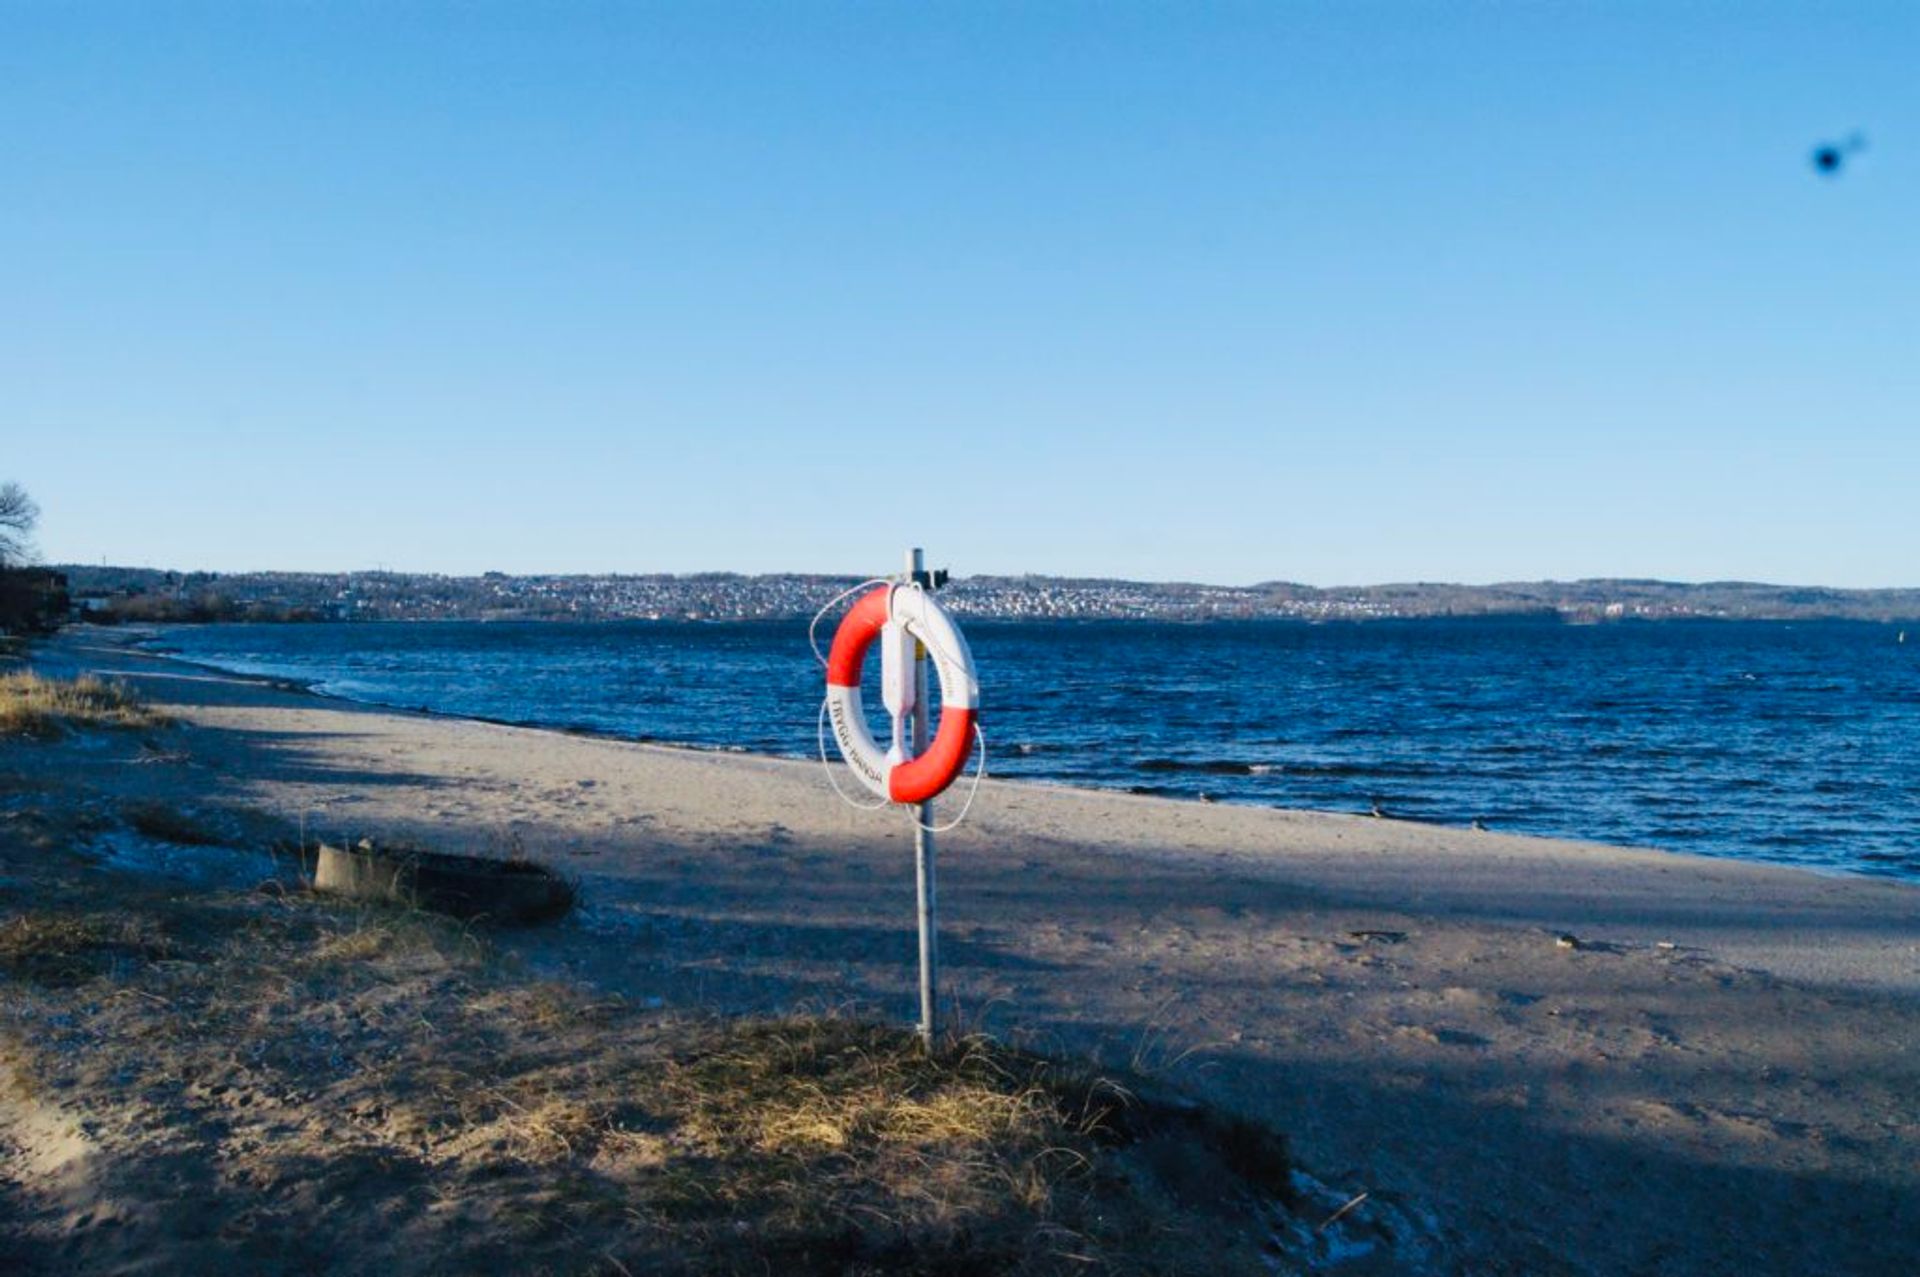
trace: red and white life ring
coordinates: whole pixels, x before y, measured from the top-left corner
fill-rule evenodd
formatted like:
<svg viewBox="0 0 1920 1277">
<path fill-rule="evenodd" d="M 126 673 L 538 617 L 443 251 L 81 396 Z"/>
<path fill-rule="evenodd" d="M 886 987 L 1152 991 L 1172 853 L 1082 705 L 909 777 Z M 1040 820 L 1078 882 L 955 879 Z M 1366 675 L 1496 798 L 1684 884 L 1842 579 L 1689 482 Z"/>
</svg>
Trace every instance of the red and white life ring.
<svg viewBox="0 0 1920 1277">
<path fill-rule="evenodd" d="M 836 630 L 827 663 L 827 706 L 837 747 L 856 776 L 873 794 L 897 803 L 923 803 L 946 789 L 964 768 L 974 741 L 979 692 L 971 651 L 951 617 L 923 590 L 905 586 L 883 584 L 856 600 Z M 937 672 L 941 699 L 939 726 L 927 750 L 913 758 L 893 760 L 876 742 L 868 726 L 861 693 L 861 679 L 866 653 L 890 622 L 898 624 L 931 655 Z"/>
</svg>

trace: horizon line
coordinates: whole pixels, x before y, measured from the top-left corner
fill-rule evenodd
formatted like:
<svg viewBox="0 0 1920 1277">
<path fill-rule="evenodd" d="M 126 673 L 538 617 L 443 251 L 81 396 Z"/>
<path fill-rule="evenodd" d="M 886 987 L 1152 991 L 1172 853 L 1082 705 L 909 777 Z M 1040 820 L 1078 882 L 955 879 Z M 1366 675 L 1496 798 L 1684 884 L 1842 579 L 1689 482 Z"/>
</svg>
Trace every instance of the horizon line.
<svg viewBox="0 0 1920 1277">
<path fill-rule="evenodd" d="M 1774 589 L 1806 589 L 1859 594 L 1920 592 L 1920 585 L 1845 586 L 1729 577 L 1692 580 L 1643 575 L 1517 578 L 1481 582 L 1431 579 L 1407 579 L 1325 585 L 1277 577 L 1241 584 L 1182 578 L 1161 579 L 1029 571 L 987 571 L 954 576 L 955 585 L 973 579 L 1029 579 L 1236 590 L 1292 588 L 1326 592 L 1416 587 L 1487 589 L 1534 586 L 1616 585 L 1696 588 L 1719 587 L 1754 587 Z M 324 577 L 362 575 L 417 576 L 462 579 L 508 578 L 695 577 L 730 576 L 744 578 L 805 577 L 839 580 L 883 579 L 866 573 L 809 570 L 743 571 L 737 569 L 635 570 L 450 571 L 379 566 L 338 569 L 249 568 L 245 569 L 179 568 L 117 563 L 74 562 L 41 563 L 48 570 L 143 571 L 180 575 L 245 576 L 268 575 Z"/>
</svg>

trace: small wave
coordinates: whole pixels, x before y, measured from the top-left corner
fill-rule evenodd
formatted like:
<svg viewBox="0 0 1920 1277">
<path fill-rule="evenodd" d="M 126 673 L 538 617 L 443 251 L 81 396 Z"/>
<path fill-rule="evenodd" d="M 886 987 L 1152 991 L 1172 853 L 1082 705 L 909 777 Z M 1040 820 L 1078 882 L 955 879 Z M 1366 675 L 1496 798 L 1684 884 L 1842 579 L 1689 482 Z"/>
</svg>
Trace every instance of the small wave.
<svg viewBox="0 0 1920 1277">
<path fill-rule="evenodd" d="M 1375 763 L 1286 763 L 1281 768 L 1286 774 L 1307 777 L 1357 778 L 1361 777 L 1415 779 L 1444 775 L 1444 769 L 1412 763 L 1379 762 Z"/>
<path fill-rule="evenodd" d="M 1255 764 L 1230 760 L 1181 760 L 1162 758 L 1152 758 L 1135 763 L 1136 770 L 1165 773 L 1193 773 L 1231 775 L 1253 775 Z"/>
<path fill-rule="evenodd" d="M 1604 741 L 1588 744 L 1585 752 L 1592 757 L 1627 757 L 1640 761 L 1691 761 L 1714 753 L 1705 744 L 1694 746 L 1672 746 L 1638 742 L 1613 742 Z"/>
<path fill-rule="evenodd" d="M 1240 776 L 1261 776 L 1275 774 L 1304 778 L 1425 778 L 1444 774 L 1443 769 L 1421 764 L 1398 762 L 1348 763 L 1258 763 L 1227 759 L 1184 760 L 1165 758 L 1150 758 L 1134 763 L 1135 770 L 1153 773 Z"/>
<path fill-rule="evenodd" d="M 1658 841 L 1690 842 L 1710 838 L 1713 831 L 1705 827 L 1690 825 L 1669 824 L 1654 826 L 1647 831 L 1649 838 Z"/>
</svg>

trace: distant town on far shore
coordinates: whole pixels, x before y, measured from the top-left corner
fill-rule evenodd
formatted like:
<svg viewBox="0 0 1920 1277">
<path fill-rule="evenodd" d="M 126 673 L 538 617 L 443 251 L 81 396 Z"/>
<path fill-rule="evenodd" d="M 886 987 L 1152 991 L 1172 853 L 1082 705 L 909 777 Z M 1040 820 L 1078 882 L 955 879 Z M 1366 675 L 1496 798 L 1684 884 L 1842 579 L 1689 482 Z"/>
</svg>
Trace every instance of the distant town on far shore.
<svg viewBox="0 0 1920 1277">
<path fill-rule="evenodd" d="M 60 564 L 75 615 L 100 622 L 482 620 L 772 620 L 808 616 L 858 578 L 808 574 L 582 574 L 461 576 L 387 571 L 220 573 Z M 956 614 L 980 619 L 1357 621 L 1449 617 L 1527 617 L 1576 623 L 1689 619 L 1842 619 L 1891 622 L 1920 619 L 1920 588 L 1846 589 L 1737 582 L 1681 583 L 1637 578 L 1471 585 L 1418 583 L 1326 588 L 1281 582 L 1234 586 L 1038 576 L 974 576 L 952 581 L 942 598 Z"/>
</svg>

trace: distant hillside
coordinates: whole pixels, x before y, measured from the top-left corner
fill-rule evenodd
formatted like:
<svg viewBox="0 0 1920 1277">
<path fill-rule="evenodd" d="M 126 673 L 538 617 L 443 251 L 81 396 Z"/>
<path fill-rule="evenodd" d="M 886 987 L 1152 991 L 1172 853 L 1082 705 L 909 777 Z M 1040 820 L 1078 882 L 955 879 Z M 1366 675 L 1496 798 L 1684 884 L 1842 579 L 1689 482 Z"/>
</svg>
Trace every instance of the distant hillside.
<svg viewBox="0 0 1920 1277">
<path fill-rule="evenodd" d="M 1396 616 L 1466 615 L 1550 612 L 1576 620 L 1701 617 L 1732 619 L 1804 619 L 1909 620 L 1920 616 L 1920 588 L 1857 590 L 1733 581 L 1693 583 L 1640 579 L 1605 578 L 1571 581 L 1510 582 L 1482 586 L 1418 583 L 1327 589 L 1276 582 L 1249 587 L 1282 605 L 1334 600 L 1377 604 Z"/>
<path fill-rule="evenodd" d="M 1638 619 L 1847 619 L 1884 622 L 1920 620 L 1920 588 L 1859 590 L 1737 582 L 1683 583 L 1634 578 L 1476 585 L 1413 583 L 1324 588 L 1277 581 L 1244 587 L 1034 576 L 977 576 L 956 580 L 941 596 L 959 614 L 981 618 L 1347 621 L 1441 617 L 1525 616 L 1580 623 Z M 103 566 L 62 565 L 78 605 L 100 620 L 773 619 L 804 617 L 857 580 L 847 577 L 798 574 L 507 575 L 457 576 L 389 572 L 221 574 Z"/>
</svg>

